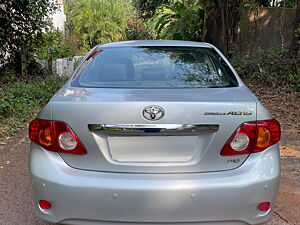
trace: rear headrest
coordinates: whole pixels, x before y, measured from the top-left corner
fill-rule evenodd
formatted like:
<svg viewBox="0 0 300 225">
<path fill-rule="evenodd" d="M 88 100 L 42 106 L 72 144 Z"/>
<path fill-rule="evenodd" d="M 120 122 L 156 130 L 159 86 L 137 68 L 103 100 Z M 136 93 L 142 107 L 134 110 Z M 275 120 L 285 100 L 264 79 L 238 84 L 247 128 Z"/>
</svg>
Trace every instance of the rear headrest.
<svg viewBox="0 0 300 225">
<path fill-rule="evenodd" d="M 158 68 L 151 68 L 147 69 L 143 69 L 142 72 L 142 80 L 147 81 L 161 81 L 166 80 L 166 73 L 164 69 Z"/>
<path fill-rule="evenodd" d="M 128 78 L 127 67 L 125 64 L 113 63 L 106 63 L 108 64 L 103 64 L 101 68 L 101 73 L 100 80 L 103 81 L 118 81 L 127 80 Z"/>
<path fill-rule="evenodd" d="M 116 58 L 111 58 L 105 62 L 104 61 L 102 65 L 99 69 L 102 71 L 99 71 L 100 75 L 99 80 L 102 81 L 122 81 L 130 79 L 134 77 L 135 75 L 135 71 L 133 63 L 130 59 L 123 57 L 118 57 Z"/>
<path fill-rule="evenodd" d="M 193 54 L 189 53 L 183 53 L 179 55 L 181 59 L 185 62 L 194 63 L 196 60 L 195 56 Z"/>
</svg>

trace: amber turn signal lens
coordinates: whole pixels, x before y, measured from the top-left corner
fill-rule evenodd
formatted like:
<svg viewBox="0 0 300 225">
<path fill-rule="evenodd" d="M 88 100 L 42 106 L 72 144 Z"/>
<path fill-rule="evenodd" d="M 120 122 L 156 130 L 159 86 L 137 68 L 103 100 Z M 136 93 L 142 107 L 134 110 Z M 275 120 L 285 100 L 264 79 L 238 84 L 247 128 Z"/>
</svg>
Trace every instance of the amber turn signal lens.
<svg viewBox="0 0 300 225">
<path fill-rule="evenodd" d="M 258 133 L 256 146 L 259 148 L 263 148 L 269 145 L 271 139 L 271 135 L 269 130 L 267 128 L 263 127 L 259 127 L 258 129 Z"/>
<path fill-rule="evenodd" d="M 50 146 L 52 143 L 51 134 L 50 127 L 48 127 L 48 128 L 40 130 L 39 133 L 39 138 L 40 144 L 44 145 L 45 146 Z"/>
</svg>

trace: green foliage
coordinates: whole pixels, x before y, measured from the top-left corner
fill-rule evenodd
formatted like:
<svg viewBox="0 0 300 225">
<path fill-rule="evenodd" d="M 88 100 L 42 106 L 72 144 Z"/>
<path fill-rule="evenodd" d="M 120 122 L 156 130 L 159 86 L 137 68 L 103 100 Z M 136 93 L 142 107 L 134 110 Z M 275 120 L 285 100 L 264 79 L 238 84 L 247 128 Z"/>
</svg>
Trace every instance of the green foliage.
<svg viewBox="0 0 300 225">
<path fill-rule="evenodd" d="M 242 57 L 238 56 L 232 59 L 232 63 L 239 73 L 243 78 L 257 81 L 259 83 L 263 83 L 267 85 L 275 86 L 280 85 L 286 85 L 297 90 L 300 90 L 300 70 L 299 68 L 300 58 L 290 58 L 287 49 L 279 48 L 271 48 L 267 50 L 259 50 L 255 51 L 255 55 L 248 57 Z"/>
<path fill-rule="evenodd" d="M 0 0 L 0 19 L 1 23 L 0 30 L 0 65 L 4 64 L 9 60 L 6 58 L 13 58 L 17 55 L 20 50 L 25 48 L 30 51 L 29 46 L 35 44 L 40 34 L 48 27 L 44 20 L 48 20 L 50 15 L 56 10 L 52 2 L 47 0 Z"/>
<path fill-rule="evenodd" d="M 40 109 L 40 107 L 47 103 L 56 91 L 66 82 L 66 78 L 62 77 L 53 77 L 55 76 L 42 79 L 33 79 L 26 82 L 22 81 L 17 81 L 13 83 L 10 83 L 0 88 L 0 121 L 1 125 L 0 130 L 0 140 L 6 136 L 11 135 L 16 131 L 24 127 L 24 123 L 36 112 Z"/>
<path fill-rule="evenodd" d="M 41 34 L 40 40 L 38 44 L 38 45 L 35 46 L 35 52 L 37 55 L 38 59 L 42 59 L 47 60 L 52 59 L 52 60 L 60 58 L 67 58 L 72 57 L 76 54 L 75 53 L 71 46 L 64 44 L 64 39 L 63 34 L 59 31 L 52 31 L 45 33 Z"/>
<path fill-rule="evenodd" d="M 128 27 L 126 31 L 126 35 L 128 40 L 142 40 L 151 39 L 153 38 L 153 34 L 151 33 L 151 29 L 148 28 L 150 28 L 146 21 L 142 19 L 136 19 L 138 20 L 133 19 L 129 21 Z"/>
<path fill-rule="evenodd" d="M 74 61 L 74 68 L 77 68 L 79 65 L 83 60 L 85 56 L 77 56 L 73 59 Z"/>
<path fill-rule="evenodd" d="M 10 83 L 16 82 L 16 81 L 20 80 L 20 77 L 17 75 L 16 74 L 12 69 L 7 69 L 9 68 L 5 69 L 3 67 L 3 71 L 0 75 L 0 88 L 1 90 L 1 86 L 5 84 L 6 85 Z"/>
<path fill-rule="evenodd" d="M 299 27 L 294 31 L 294 35 L 298 38 L 300 37 L 300 27 Z M 300 44 L 300 43 L 299 42 L 299 44 Z"/>
<path fill-rule="evenodd" d="M 76 1 L 71 1 L 67 3 L 67 12 L 68 22 L 67 26 L 69 29 L 67 32 L 70 37 L 74 36 L 76 38 L 78 46 L 82 51 L 86 51 L 98 44 L 109 42 L 124 40 L 126 39 L 126 30 L 130 16 L 134 12 L 129 2 L 124 1 L 120 0 L 78 0 Z"/>
<path fill-rule="evenodd" d="M 2 119 L 12 115 L 22 118 L 21 117 L 28 115 L 30 116 L 34 111 L 42 105 L 46 103 L 58 89 L 62 86 L 63 82 L 65 82 L 65 78 L 55 77 L 49 77 L 49 78 L 38 80 L 32 80 L 27 83 L 20 81 L 14 83 L 3 87 L 0 93 L 0 119 Z"/>
<path fill-rule="evenodd" d="M 36 57 L 32 53 L 28 53 L 27 58 L 27 65 L 28 69 L 27 70 L 27 74 L 21 75 L 16 65 L 20 63 L 20 58 L 16 58 L 12 61 L 4 66 L 0 68 L 0 87 L 12 83 L 19 81 L 26 82 L 31 79 L 38 76 L 40 78 L 45 76 L 46 72 L 44 68 L 42 68 L 41 64 L 36 61 Z"/>
<path fill-rule="evenodd" d="M 296 8 L 297 2 L 297 0 L 282 0 L 278 2 L 277 5 L 277 6 L 289 8 Z"/>
<path fill-rule="evenodd" d="M 133 5 L 138 12 L 139 16 L 145 20 L 147 20 L 153 18 L 155 14 L 157 9 L 163 5 L 165 5 L 171 2 L 171 0 L 134 0 L 132 1 Z"/>
<path fill-rule="evenodd" d="M 175 1 L 169 4 L 163 6 L 154 20 L 154 27 L 157 32 L 159 38 L 181 40 L 202 41 L 202 30 L 204 18 L 204 10 L 196 3 L 199 1 L 182 0 L 180 1 Z"/>
</svg>

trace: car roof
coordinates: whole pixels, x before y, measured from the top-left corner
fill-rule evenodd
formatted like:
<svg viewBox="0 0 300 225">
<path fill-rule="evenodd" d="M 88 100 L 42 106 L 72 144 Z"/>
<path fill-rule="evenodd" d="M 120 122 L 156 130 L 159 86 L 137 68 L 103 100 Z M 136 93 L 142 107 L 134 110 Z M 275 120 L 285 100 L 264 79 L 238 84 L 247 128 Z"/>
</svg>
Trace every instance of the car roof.
<svg viewBox="0 0 300 225">
<path fill-rule="evenodd" d="M 138 41 L 127 41 L 115 42 L 103 44 L 98 45 L 98 47 L 126 47 L 145 46 L 176 46 L 195 47 L 211 47 L 213 46 L 209 44 L 204 42 L 197 42 L 187 41 L 167 40 L 140 40 Z"/>
</svg>

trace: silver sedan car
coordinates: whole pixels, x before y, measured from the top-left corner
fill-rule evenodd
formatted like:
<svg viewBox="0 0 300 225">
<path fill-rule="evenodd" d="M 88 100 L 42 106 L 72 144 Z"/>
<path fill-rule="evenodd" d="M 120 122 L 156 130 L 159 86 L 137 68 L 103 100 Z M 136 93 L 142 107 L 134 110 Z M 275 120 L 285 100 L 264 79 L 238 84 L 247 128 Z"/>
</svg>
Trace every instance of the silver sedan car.
<svg viewBox="0 0 300 225">
<path fill-rule="evenodd" d="M 281 134 L 280 125 L 262 105 L 243 83 L 231 65 L 218 49 L 207 43 L 176 41 L 130 41 L 105 44 L 97 46 L 90 51 L 61 90 L 57 93 L 30 124 L 29 133 L 31 141 L 30 171 L 35 202 L 40 218 L 53 223 L 74 224 L 149 224 L 176 224 L 231 225 L 261 224 L 271 219 L 278 188 L 280 175 L 279 139 Z"/>
</svg>

